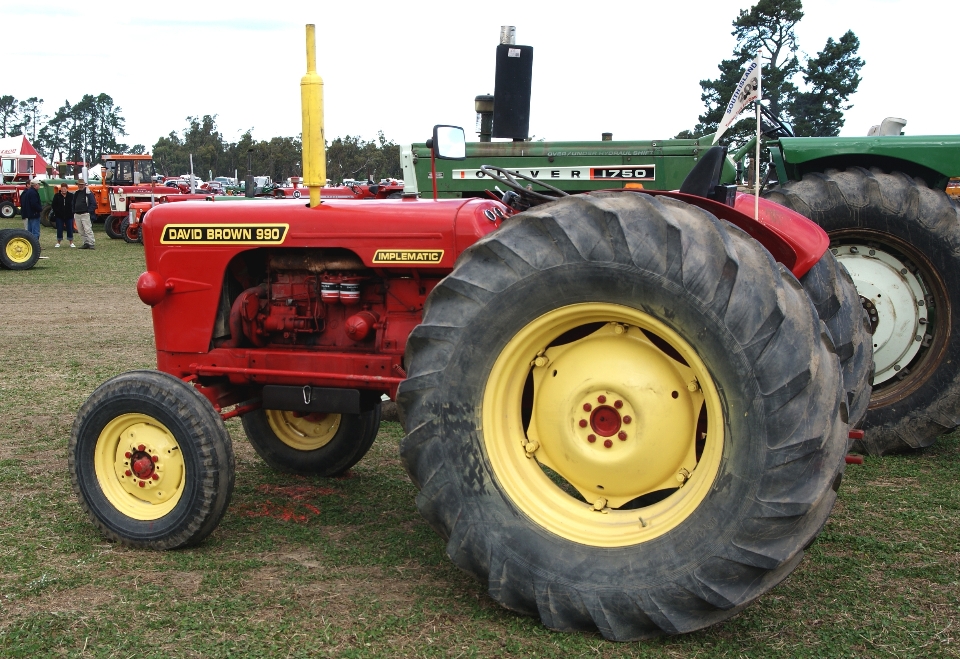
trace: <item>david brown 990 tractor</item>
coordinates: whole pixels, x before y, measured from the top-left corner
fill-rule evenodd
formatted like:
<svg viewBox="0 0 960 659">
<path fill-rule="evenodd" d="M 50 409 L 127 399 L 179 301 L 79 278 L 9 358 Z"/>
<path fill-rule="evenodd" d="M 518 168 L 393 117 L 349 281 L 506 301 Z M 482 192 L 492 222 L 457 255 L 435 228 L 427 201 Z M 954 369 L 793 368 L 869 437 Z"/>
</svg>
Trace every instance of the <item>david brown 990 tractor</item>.
<svg viewBox="0 0 960 659">
<path fill-rule="evenodd" d="M 850 426 L 849 401 L 869 391 L 870 352 L 863 350 L 863 312 L 850 281 L 837 267 L 823 231 L 797 213 L 763 201 L 759 220 L 736 210 L 732 191 L 716 184 L 718 159 L 705 158 L 679 192 L 606 191 L 544 200 L 500 172 L 505 184 L 536 205 L 522 213 L 493 199 L 323 201 L 315 194 L 324 180 L 321 149 L 304 154 L 311 201 L 164 204 L 152 209 L 143 230 L 147 270 L 136 285 L 141 299 L 152 307 L 159 370 L 126 372 L 100 385 L 78 412 L 69 447 L 70 470 L 81 505 L 108 538 L 135 547 L 163 549 L 197 544 L 212 532 L 228 508 L 234 481 L 234 453 L 223 419 L 240 415 L 247 438 L 267 463 L 280 470 L 323 476 L 341 474 L 363 457 L 378 432 L 381 395 L 396 397 L 404 420 L 403 461 L 419 491 L 417 505 L 457 565 L 488 584 L 490 596 L 512 610 L 538 616 L 552 630 L 598 630 L 607 638 L 625 640 L 698 629 L 729 617 L 788 576 L 828 518 L 842 474 Z M 439 157 L 462 151 L 463 130 L 437 126 L 433 143 Z M 857 373 L 846 379 L 837 346 L 854 343 Z M 308 76 L 317 79 L 308 35 Z M 307 90 L 304 117 L 316 105 Z"/>
</svg>

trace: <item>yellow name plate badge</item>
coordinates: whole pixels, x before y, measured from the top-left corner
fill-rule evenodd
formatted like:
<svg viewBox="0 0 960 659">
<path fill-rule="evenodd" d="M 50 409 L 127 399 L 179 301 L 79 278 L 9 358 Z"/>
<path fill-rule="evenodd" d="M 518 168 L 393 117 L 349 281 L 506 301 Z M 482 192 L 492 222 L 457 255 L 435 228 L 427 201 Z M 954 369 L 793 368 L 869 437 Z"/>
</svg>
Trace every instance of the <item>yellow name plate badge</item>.
<svg viewBox="0 0 960 659">
<path fill-rule="evenodd" d="M 372 262 L 378 264 L 407 263 L 413 262 L 428 263 L 437 263 L 441 262 L 445 250 L 401 250 L 380 249 L 376 251 Z"/>
<path fill-rule="evenodd" d="M 259 245 L 282 244 L 289 229 L 289 224 L 259 224 L 179 225 L 174 224 L 164 227 L 161 239 L 161 244 L 255 244 Z"/>
</svg>

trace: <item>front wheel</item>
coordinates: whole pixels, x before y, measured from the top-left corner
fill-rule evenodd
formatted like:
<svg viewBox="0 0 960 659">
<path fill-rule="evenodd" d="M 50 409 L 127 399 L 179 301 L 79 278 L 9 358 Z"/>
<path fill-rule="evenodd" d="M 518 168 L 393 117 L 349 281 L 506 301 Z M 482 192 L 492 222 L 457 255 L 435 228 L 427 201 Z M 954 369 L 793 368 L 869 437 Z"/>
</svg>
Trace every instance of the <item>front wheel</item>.
<svg viewBox="0 0 960 659">
<path fill-rule="evenodd" d="M 875 455 L 931 445 L 938 436 L 960 426 L 960 251 L 960 213 L 945 195 L 899 172 L 889 174 L 857 167 L 846 170 L 809 174 L 767 194 L 769 198 L 803 214 L 821 225 L 830 235 L 832 252 L 850 274 L 869 314 L 875 365 L 872 394 L 862 425 L 866 435 L 857 448 Z"/>
<path fill-rule="evenodd" d="M 569 197 L 519 215 L 469 248 L 428 298 L 423 321 L 407 341 L 408 379 L 401 384 L 398 401 L 407 434 L 401 446 L 402 459 L 418 489 L 417 508 L 445 541 L 452 561 L 487 584 L 489 595 L 509 609 L 538 616 L 547 627 L 559 630 L 598 630 L 607 638 L 623 641 L 699 629 L 729 618 L 792 572 L 831 511 L 848 441 L 839 362 L 800 283 L 749 236 L 698 208 L 672 199 L 611 192 Z"/>
<path fill-rule="evenodd" d="M 234 483 L 234 455 L 230 437 L 214 407 L 195 388 L 170 375 L 156 371 L 132 371 L 113 378 L 98 387 L 79 410 L 68 448 L 68 460 L 73 486 L 82 507 L 107 538 L 129 546 L 154 549 L 170 549 L 196 544 L 213 532 L 228 507 Z"/>
<path fill-rule="evenodd" d="M 253 447 L 268 465 L 279 471 L 328 477 L 342 474 L 358 462 L 370 450 L 379 429 L 381 414 L 379 401 L 371 410 L 358 414 L 325 414 L 261 409 L 245 414 L 242 418 L 244 430 Z"/>
<path fill-rule="evenodd" d="M 131 223 L 129 217 L 123 219 L 120 229 L 123 240 L 128 243 L 137 243 L 141 242 L 140 223 L 134 224 Z"/>
<path fill-rule="evenodd" d="M 108 215 L 104 221 L 104 226 L 106 234 L 112 239 L 118 239 L 122 238 L 121 225 L 125 218 L 118 216 Z"/>
<path fill-rule="evenodd" d="M 0 202 L 0 216 L 4 219 L 10 219 L 14 217 L 17 211 L 15 206 L 12 202 L 8 201 Z"/>
</svg>

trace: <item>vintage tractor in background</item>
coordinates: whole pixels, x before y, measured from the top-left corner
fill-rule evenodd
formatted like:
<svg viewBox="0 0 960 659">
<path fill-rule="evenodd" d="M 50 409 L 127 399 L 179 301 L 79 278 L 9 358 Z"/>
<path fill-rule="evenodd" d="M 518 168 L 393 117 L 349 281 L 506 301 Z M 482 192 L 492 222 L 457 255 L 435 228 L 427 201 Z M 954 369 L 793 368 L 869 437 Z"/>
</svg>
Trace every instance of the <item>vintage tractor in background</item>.
<svg viewBox="0 0 960 659">
<path fill-rule="evenodd" d="M 98 386 L 78 412 L 68 449 L 72 482 L 83 508 L 108 538 L 135 547 L 166 549 L 197 544 L 214 531 L 228 507 L 234 483 L 234 453 L 224 420 L 240 415 L 246 436 L 264 461 L 280 470 L 319 476 L 340 475 L 362 458 L 376 438 L 383 394 L 398 400 L 406 433 L 400 455 L 419 493 L 416 503 L 457 565 L 485 583 L 492 598 L 557 630 L 599 630 L 607 639 L 626 640 L 699 629 L 730 617 L 791 574 L 828 517 L 841 479 L 853 423 L 851 402 L 869 395 L 870 356 L 863 309 L 823 230 L 795 212 L 763 200 L 759 219 L 739 211 L 735 189 L 719 184 L 724 152 L 709 150 L 678 192 L 603 191 L 560 198 L 528 189 L 505 170 L 487 169 L 508 190 L 503 199 L 323 201 L 322 84 L 315 70 L 313 26 L 308 26 L 307 73 L 303 80 L 304 166 L 311 201 L 167 203 L 155 206 L 142 226 L 147 270 L 137 282 L 138 295 L 152 308 L 158 370 L 123 373 Z M 465 155 L 462 129 L 436 126 L 430 148 L 440 160 Z"/>
</svg>

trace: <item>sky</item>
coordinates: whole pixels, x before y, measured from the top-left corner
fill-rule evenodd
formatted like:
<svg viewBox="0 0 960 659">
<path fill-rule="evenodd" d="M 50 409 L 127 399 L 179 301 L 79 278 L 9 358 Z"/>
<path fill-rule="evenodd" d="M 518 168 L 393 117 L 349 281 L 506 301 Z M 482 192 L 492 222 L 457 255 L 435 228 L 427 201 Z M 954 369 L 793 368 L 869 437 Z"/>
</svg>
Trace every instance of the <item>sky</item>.
<svg viewBox="0 0 960 659">
<path fill-rule="evenodd" d="M 410 0 L 404 3 L 325 3 L 320 2 L 138 3 L 14 2 L 0 0 L 0 25 L 16 26 L 0 94 L 44 99 L 43 111 L 50 116 L 67 100 L 74 104 L 85 94 L 110 94 L 126 121 L 125 143 L 152 146 L 159 137 L 185 129 L 188 116 L 214 115 L 225 140 L 235 141 L 248 129 L 258 141 L 300 133 L 300 79 L 306 70 L 305 23 L 317 25 L 317 71 L 324 81 L 325 138 L 351 135 L 373 140 L 380 131 L 397 143 L 423 142 L 435 124 L 462 125 L 475 140 L 474 96 L 494 92 L 495 56 L 501 25 L 515 25 L 518 44 L 534 46 L 530 131 L 535 140 L 599 140 L 602 132 L 612 132 L 615 140 L 665 139 L 694 126 L 703 110 L 699 80 L 718 77 L 717 64 L 733 52 L 732 21 L 751 1 L 597 2 L 473 2 Z M 955 102 L 960 94 L 950 71 L 955 68 L 956 14 L 953 5 L 941 0 L 804 0 L 805 17 L 795 28 L 802 55 L 815 56 L 829 36 L 837 39 L 849 28 L 861 39 L 862 80 L 841 135 L 862 135 L 888 115 L 906 118 L 906 134 L 957 134 Z"/>
</svg>

